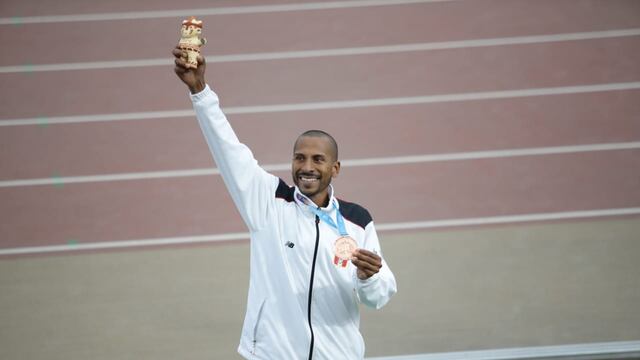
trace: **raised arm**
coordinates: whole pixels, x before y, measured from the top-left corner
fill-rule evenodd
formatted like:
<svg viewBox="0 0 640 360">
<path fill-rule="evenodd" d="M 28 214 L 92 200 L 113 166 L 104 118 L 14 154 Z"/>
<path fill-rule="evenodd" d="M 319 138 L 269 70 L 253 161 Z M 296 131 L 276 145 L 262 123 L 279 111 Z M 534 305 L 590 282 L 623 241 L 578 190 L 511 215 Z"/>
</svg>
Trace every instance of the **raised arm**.
<svg viewBox="0 0 640 360">
<path fill-rule="evenodd" d="M 188 68 L 186 64 L 186 55 L 181 49 L 177 48 L 172 51 L 175 58 L 175 73 L 187 86 L 191 94 L 191 98 L 198 121 L 209 148 L 232 198 L 249 229 L 253 231 L 257 230 L 264 225 L 269 205 L 278 184 L 278 178 L 264 171 L 258 164 L 249 148 L 240 142 L 219 106 L 218 96 L 210 89 L 205 80 L 205 73 L 206 65 L 204 57 L 198 55 L 198 65 L 196 69 Z"/>
</svg>

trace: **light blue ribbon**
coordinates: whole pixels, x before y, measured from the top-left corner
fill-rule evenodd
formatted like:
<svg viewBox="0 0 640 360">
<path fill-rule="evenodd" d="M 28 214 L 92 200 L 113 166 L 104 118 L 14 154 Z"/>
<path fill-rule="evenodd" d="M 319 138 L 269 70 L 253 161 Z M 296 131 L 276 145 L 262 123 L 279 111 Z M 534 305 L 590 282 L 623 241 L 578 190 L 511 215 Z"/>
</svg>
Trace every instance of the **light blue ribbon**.
<svg viewBox="0 0 640 360">
<path fill-rule="evenodd" d="M 323 221 L 330 226 L 335 229 L 339 232 L 341 236 L 348 236 L 343 218 L 334 200 L 333 207 L 336 212 L 336 217 L 337 223 L 326 213 L 322 211 L 318 208 L 313 206 L 308 205 L 311 210 Z"/>
</svg>

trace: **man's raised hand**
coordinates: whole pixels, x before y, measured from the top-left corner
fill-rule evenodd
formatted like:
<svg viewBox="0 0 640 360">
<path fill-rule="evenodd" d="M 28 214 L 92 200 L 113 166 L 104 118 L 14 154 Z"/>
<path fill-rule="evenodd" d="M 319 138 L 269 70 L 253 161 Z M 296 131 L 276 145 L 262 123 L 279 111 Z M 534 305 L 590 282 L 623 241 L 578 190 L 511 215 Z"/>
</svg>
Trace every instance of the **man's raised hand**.
<svg viewBox="0 0 640 360">
<path fill-rule="evenodd" d="M 175 65 L 174 70 L 176 74 L 187 86 L 192 94 L 198 93 L 204 89 L 206 84 L 204 76 L 206 65 L 204 57 L 201 55 L 197 56 L 198 65 L 196 69 L 188 67 L 186 60 L 187 56 L 186 52 L 178 47 L 176 47 L 172 52 L 175 58 Z"/>
</svg>

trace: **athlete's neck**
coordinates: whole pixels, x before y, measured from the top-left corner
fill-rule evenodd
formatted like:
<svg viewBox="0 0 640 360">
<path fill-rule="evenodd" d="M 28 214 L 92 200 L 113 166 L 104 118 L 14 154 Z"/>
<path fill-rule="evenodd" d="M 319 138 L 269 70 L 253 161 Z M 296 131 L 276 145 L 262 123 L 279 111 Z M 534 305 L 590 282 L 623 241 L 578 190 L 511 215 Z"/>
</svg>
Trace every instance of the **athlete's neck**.
<svg viewBox="0 0 640 360">
<path fill-rule="evenodd" d="M 328 188 L 323 191 L 314 195 L 309 198 L 319 207 L 327 207 L 329 204 L 329 199 L 330 199 L 329 195 Z"/>
</svg>

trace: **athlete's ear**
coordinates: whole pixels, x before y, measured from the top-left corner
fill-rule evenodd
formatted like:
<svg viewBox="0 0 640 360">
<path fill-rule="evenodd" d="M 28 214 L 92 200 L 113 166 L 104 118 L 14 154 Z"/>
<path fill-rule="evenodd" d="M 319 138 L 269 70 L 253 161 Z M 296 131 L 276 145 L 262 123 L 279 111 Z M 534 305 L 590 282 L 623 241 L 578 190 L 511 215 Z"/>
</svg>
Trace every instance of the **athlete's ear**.
<svg viewBox="0 0 640 360">
<path fill-rule="evenodd" d="M 340 161 L 335 161 L 332 167 L 332 178 L 336 178 L 338 176 L 340 169 Z"/>
</svg>

